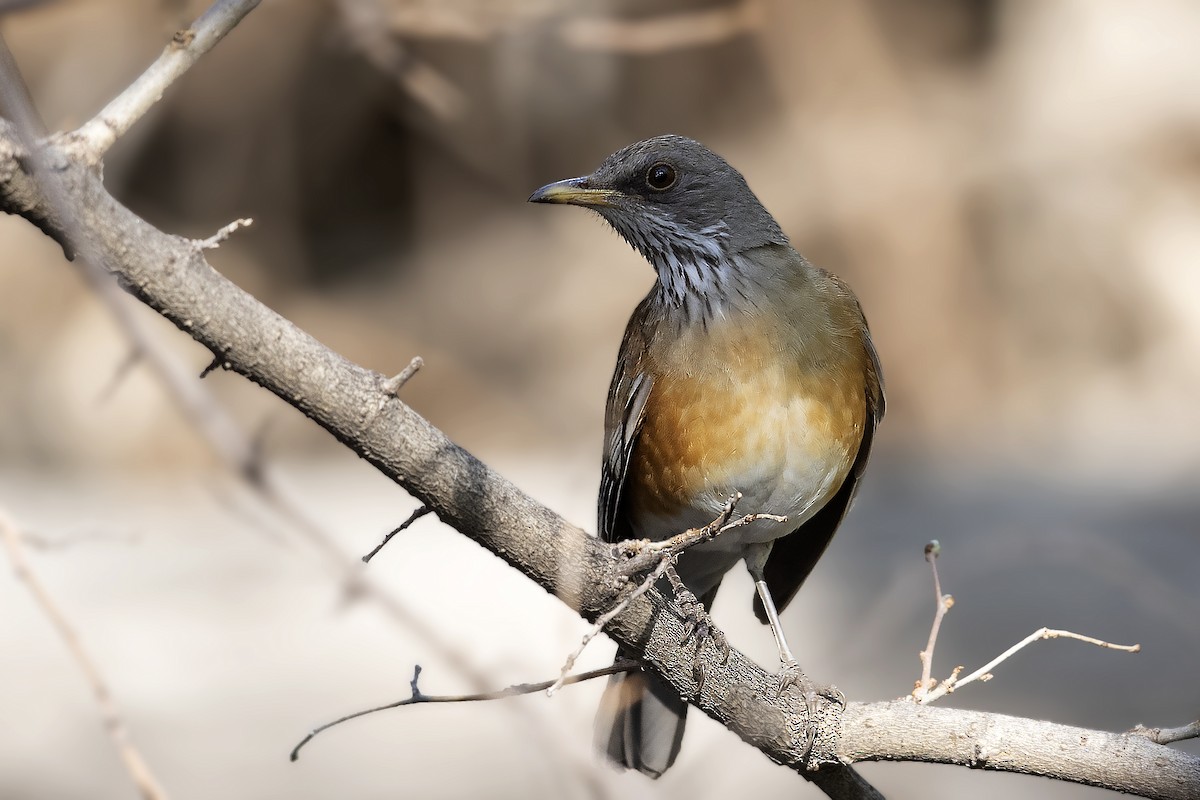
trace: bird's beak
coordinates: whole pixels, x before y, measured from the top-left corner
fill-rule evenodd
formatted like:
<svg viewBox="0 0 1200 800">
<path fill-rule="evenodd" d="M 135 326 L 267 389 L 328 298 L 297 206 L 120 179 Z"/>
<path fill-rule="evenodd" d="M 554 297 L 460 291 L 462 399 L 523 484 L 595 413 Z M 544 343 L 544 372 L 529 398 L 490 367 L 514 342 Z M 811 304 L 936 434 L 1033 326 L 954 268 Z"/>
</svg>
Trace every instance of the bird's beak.
<svg viewBox="0 0 1200 800">
<path fill-rule="evenodd" d="M 528 202 L 541 203 L 572 204 L 581 206 L 600 207 L 612 207 L 620 193 L 612 189 L 590 187 L 588 177 L 580 177 L 555 182 L 539 188 L 528 198 Z"/>
</svg>

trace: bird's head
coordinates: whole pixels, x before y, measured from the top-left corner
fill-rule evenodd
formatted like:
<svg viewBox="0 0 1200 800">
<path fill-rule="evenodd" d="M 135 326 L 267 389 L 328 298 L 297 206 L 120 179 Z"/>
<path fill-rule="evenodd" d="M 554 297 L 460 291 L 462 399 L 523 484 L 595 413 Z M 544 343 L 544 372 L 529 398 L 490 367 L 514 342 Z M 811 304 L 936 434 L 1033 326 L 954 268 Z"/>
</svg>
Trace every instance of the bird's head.
<svg viewBox="0 0 1200 800">
<path fill-rule="evenodd" d="M 592 174 L 546 185 L 530 195 L 529 202 L 572 204 L 594 209 L 656 268 L 662 277 L 665 269 L 679 269 L 679 264 L 729 262 L 734 254 L 768 244 L 788 244 L 785 235 L 751 190 L 742 175 L 719 156 L 692 139 L 675 135 L 664 135 L 634 143 L 610 155 Z"/>
</svg>

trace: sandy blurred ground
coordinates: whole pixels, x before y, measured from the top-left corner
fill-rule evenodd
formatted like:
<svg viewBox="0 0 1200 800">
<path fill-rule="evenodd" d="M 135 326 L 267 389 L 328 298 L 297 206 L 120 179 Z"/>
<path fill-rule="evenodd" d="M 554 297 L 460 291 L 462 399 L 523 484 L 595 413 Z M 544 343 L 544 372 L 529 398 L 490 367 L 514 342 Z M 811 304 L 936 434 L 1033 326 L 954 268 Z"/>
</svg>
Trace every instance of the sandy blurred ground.
<svg viewBox="0 0 1200 800">
<path fill-rule="evenodd" d="M 847 526 L 785 619 L 811 672 L 861 700 L 899 696 L 912 687 L 932 608 L 923 543 L 942 540 L 945 588 L 957 597 L 938 652 L 939 671 L 977 665 L 1043 624 L 1144 646 L 1132 657 L 1061 641 L 1038 644 L 950 703 L 1107 729 L 1187 723 L 1200 710 L 1200 531 L 1200 324 L 1194 308 L 1200 283 L 1200 11 L 1190 2 L 896 0 L 892 2 L 345 2 L 264 4 L 109 155 L 105 176 L 112 191 L 159 227 L 201 237 L 239 216 L 257 220 L 211 256 L 216 267 L 350 359 L 392 374 L 419 353 L 427 362 L 403 397 L 460 443 L 578 524 L 592 528 L 603 396 L 626 315 L 651 283 L 651 271 L 589 214 L 522 204 L 536 185 L 590 170 L 606 153 L 638 137 L 671 130 L 704 139 L 737 165 L 805 254 L 850 279 L 866 306 L 887 373 L 890 403 L 875 463 Z M 355 722 L 317 739 L 296 765 L 285 753 L 313 723 L 404 695 L 415 662 L 426 692 L 469 690 L 457 658 L 486 671 L 495 686 L 553 676 L 584 628 L 560 605 L 475 546 L 427 518 L 392 544 L 369 568 L 408 609 L 436 628 L 439 646 L 362 600 L 347 604 L 328 564 L 214 467 L 214 459 L 143 365 L 104 397 L 128 345 L 60 253 L 22 219 L 0 218 L 0 506 L 52 547 L 31 557 L 105 670 L 137 741 L 173 797 L 781 797 L 814 792 L 696 714 L 678 767 L 656 784 L 594 764 L 588 746 L 598 684 L 501 703 L 404 709 Z M 0 579 L 0 798 L 132 797 L 79 672 L 20 584 Z M 50 128 L 77 126 L 134 77 L 201 6 L 142 0 L 47 3 L 0 21 Z M 367 551 L 414 503 L 272 397 L 227 373 L 204 382 L 249 432 L 266 424 L 266 452 L 299 503 L 351 557 Z M 1099 797 L 1101 792 L 949 768 L 865 765 L 888 797 Z M 749 615 L 749 579 L 736 575 L 715 608 L 736 644 L 770 664 L 771 638 Z M 136 317 L 197 374 L 208 353 L 138 307 Z M 587 651 L 589 666 L 611 656 L 607 643 Z"/>
</svg>

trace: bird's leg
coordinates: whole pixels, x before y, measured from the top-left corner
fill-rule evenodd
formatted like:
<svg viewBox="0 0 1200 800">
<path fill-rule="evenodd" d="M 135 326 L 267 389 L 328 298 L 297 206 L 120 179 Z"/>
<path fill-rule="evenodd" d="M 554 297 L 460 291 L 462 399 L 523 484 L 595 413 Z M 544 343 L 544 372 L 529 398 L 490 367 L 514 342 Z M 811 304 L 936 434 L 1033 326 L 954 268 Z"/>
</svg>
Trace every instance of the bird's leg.
<svg viewBox="0 0 1200 800">
<path fill-rule="evenodd" d="M 781 668 L 776 693 L 780 695 L 790 686 L 797 686 L 801 689 L 810 717 L 818 711 L 817 698 L 822 695 L 845 705 L 844 695 L 833 686 L 825 687 L 816 685 L 801 670 L 787 643 L 774 601 L 765 579 L 764 568 L 773 542 L 767 542 L 751 545 L 745 557 L 747 567 L 754 581 L 756 590 L 765 610 L 768 622 L 777 645 Z"/>
<path fill-rule="evenodd" d="M 685 633 L 680 643 L 682 644 L 695 637 L 697 642 L 696 649 L 697 655 L 706 640 L 711 640 L 722 653 L 722 663 L 727 662 L 730 655 L 730 647 L 725 636 L 712 622 L 703 603 L 686 586 L 673 566 L 666 569 L 666 576 L 672 587 L 677 602 L 683 612 L 685 624 Z M 711 592 L 709 598 L 711 603 Z"/>
</svg>

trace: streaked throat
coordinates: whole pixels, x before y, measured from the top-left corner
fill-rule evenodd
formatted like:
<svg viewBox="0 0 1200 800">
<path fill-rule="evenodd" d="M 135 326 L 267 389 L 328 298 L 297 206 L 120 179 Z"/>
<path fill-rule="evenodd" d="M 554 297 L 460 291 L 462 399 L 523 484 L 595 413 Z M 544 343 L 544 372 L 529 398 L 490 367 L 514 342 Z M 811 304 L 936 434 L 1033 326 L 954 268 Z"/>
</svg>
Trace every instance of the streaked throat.
<svg viewBox="0 0 1200 800">
<path fill-rule="evenodd" d="M 734 256 L 728 252 L 729 230 L 723 221 L 696 232 L 681 226 L 669 217 L 644 213 L 632 219 L 622 214 L 612 214 L 601 212 L 617 232 L 655 268 L 658 278 L 655 290 L 656 300 L 664 310 L 686 322 L 698 322 L 702 324 L 727 315 L 732 298 L 746 297 Z"/>
</svg>

